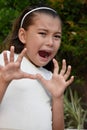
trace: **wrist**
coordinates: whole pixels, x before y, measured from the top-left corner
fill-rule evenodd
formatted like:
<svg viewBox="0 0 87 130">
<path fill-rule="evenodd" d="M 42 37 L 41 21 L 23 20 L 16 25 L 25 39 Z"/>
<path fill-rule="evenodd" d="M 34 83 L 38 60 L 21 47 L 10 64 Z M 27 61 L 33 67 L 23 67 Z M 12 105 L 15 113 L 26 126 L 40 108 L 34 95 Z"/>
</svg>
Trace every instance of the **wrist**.
<svg viewBox="0 0 87 130">
<path fill-rule="evenodd" d="M 53 96 L 52 99 L 54 101 L 63 101 L 64 97 L 64 95 L 62 95 L 58 97 Z"/>
<path fill-rule="evenodd" d="M 5 93 L 10 82 L 5 80 L 3 77 L 3 76 L 0 75 L 0 104 Z"/>
<path fill-rule="evenodd" d="M 6 86 L 12 81 L 6 80 L 6 76 L 2 74 L 0 76 L 0 84 L 4 84 L 2 85 Z"/>
</svg>

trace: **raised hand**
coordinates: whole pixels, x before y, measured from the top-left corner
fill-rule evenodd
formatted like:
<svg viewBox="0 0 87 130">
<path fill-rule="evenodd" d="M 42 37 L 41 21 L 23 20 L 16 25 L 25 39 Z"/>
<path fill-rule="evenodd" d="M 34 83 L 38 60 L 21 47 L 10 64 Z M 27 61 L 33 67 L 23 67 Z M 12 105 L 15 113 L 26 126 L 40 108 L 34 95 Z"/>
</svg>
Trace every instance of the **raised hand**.
<svg viewBox="0 0 87 130">
<path fill-rule="evenodd" d="M 52 79 L 48 80 L 44 79 L 40 74 L 37 74 L 37 78 L 40 82 L 41 80 L 41 82 L 52 95 L 52 96 L 58 98 L 56 97 L 61 97 L 63 95 L 64 91 L 67 87 L 68 86 L 73 82 L 74 78 L 74 76 L 72 76 L 69 78 L 71 72 L 71 68 L 70 64 L 67 68 L 66 66 L 66 62 L 64 59 L 62 62 L 62 68 L 60 72 L 59 71 L 59 66 L 56 60 L 54 59 L 53 58 L 54 67 L 53 76 L 52 74 Z"/>
<path fill-rule="evenodd" d="M 20 53 L 16 61 L 14 61 L 14 46 L 11 46 L 10 51 L 9 59 L 7 56 L 7 52 L 5 51 L 3 52 L 4 62 L 5 66 L 0 66 L 0 79 L 1 77 L 4 82 L 9 82 L 13 80 L 14 79 L 29 78 L 33 79 L 36 77 L 34 75 L 30 74 L 28 74 L 24 72 L 19 68 L 21 68 L 21 64 L 23 57 L 24 56 L 26 52 L 26 48 Z"/>
</svg>

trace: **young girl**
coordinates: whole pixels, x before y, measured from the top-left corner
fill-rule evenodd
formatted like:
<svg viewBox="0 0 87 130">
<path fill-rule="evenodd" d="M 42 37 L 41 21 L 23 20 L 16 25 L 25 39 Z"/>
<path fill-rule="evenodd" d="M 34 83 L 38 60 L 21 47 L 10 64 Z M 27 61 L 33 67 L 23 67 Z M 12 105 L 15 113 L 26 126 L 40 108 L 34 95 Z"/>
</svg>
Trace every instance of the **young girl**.
<svg viewBox="0 0 87 130">
<path fill-rule="evenodd" d="M 72 76 L 68 79 L 70 75 L 71 71 L 71 66 L 66 67 L 66 62 L 64 59 L 62 62 L 62 68 L 59 72 L 59 66 L 57 62 L 54 58 L 60 46 L 61 41 L 62 29 L 61 25 L 62 25 L 61 21 L 56 11 L 51 8 L 47 7 L 37 7 L 33 8 L 28 8 L 24 10 L 22 14 L 16 22 L 13 29 L 12 35 L 10 41 L 10 51 L 4 51 L 0 56 L 0 102 L 1 100 L 0 109 L 0 128 L 4 128 L 22 130 L 63 130 L 64 128 L 64 124 L 63 101 L 63 95 L 64 91 L 73 81 L 74 77 Z M 51 65 L 53 62 L 53 70 Z M 49 67 L 49 70 L 45 69 Z"/>
</svg>

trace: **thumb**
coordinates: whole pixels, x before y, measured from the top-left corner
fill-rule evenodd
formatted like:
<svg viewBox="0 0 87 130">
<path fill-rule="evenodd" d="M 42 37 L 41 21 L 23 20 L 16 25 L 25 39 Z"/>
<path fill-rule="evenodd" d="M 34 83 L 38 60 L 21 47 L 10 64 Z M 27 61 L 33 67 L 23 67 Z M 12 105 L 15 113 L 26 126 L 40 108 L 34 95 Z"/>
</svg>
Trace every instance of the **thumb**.
<svg viewBox="0 0 87 130">
<path fill-rule="evenodd" d="M 39 80 L 44 86 L 46 84 L 47 80 L 40 74 L 36 74 L 36 76 L 37 80 Z"/>
<path fill-rule="evenodd" d="M 41 74 L 36 74 L 36 78 L 42 82 L 44 78 L 43 77 Z"/>
</svg>

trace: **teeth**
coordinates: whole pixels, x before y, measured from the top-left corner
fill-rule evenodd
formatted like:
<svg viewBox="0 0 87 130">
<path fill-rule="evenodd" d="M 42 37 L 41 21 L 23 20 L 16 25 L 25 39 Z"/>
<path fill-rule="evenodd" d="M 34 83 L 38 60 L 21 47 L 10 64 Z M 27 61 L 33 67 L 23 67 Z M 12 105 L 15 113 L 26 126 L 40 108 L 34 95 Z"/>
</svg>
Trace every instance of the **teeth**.
<svg viewBox="0 0 87 130">
<path fill-rule="evenodd" d="M 46 59 L 48 56 L 45 56 Z"/>
</svg>

